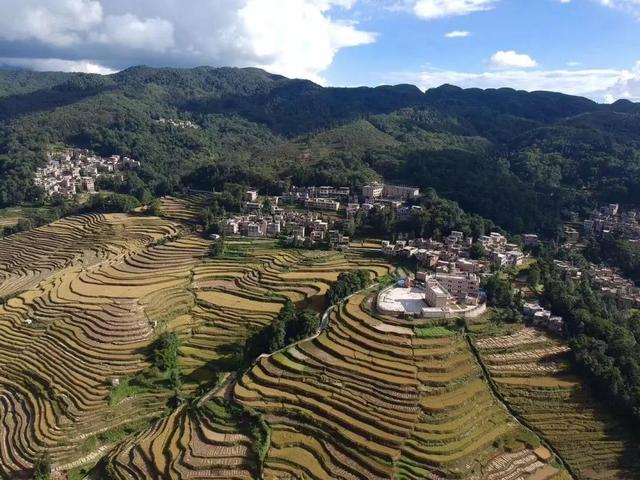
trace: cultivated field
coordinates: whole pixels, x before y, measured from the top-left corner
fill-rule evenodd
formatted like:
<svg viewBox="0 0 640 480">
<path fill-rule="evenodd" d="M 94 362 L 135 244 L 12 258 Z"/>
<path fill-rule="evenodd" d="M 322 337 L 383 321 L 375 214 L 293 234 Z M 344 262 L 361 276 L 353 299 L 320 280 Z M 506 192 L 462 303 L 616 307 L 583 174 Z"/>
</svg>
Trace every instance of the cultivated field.
<svg viewBox="0 0 640 480">
<path fill-rule="evenodd" d="M 613 416 L 605 405 L 595 400 L 593 395 L 571 374 L 567 356 L 568 348 L 563 342 L 533 328 L 518 326 L 510 333 L 487 336 L 482 325 L 476 328 L 476 345 L 498 389 L 512 408 L 556 448 L 579 479 L 621 479 L 640 478 L 640 451 L 637 440 L 629 436 L 629 430 L 620 424 L 620 420 Z"/>
<path fill-rule="evenodd" d="M 108 400 L 112 381 L 138 372 L 148 365 L 147 347 L 154 340 L 158 313 L 186 308 L 182 300 L 172 297 L 171 292 L 187 288 L 190 279 L 189 272 L 206 251 L 206 244 L 196 239 L 173 239 L 180 230 L 180 226 L 155 218 L 136 218 L 117 215 L 71 217 L 27 233 L 0 240 L 0 254 L 5 275 L 0 287 L 10 297 L 0 308 L 0 475 L 4 478 L 27 478 L 32 460 L 46 451 L 58 467 L 70 464 L 86 453 L 86 447 L 94 444 L 97 436 L 110 437 L 113 429 L 123 429 L 126 424 L 155 416 L 163 411 L 166 396 L 142 394 L 110 406 Z"/>
<path fill-rule="evenodd" d="M 369 300 L 365 294 L 357 294 L 332 314 L 329 329 L 315 339 L 302 342 L 274 355 L 264 357 L 237 382 L 233 393 L 237 401 L 262 413 L 272 429 L 271 442 L 264 464 L 264 479 L 381 479 L 466 478 L 517 479 L 539 470 L 545 466 L 525 443 L 535 437 L 521 427 L 493 397 L 462 335 L 420 338 L 391 319 L 380 320 L 368 312 L 365 306 Z M 505 443 L 516 452 L 517 462 L 508 458 Z"/>
<path fill-rule="evenodd" d="M 372 276 L 388 274 L 391 267 L 365 249 L 345 253 L 281 250 L 272 242 L 229 242 L 227 256 L 208 259 L 209 242 L 185 233 L 184 227 L 167 219 L 111 214 L 70 217 L 31 231 L 0 240 L 0 373 L 0 478 L 30 478 L 32 462 L 46 452 L 51 458 L 55 471 L 75 470 L 85 464 L 92 465 L 115 447 L 113 469 L 124 478 L 161 478 L 161 472 L 172 471 L 170 478 L 192 478 L 186 472 L 192 469 L 205 472 L 205 477 L 252 478 L 257 464 L 235 445 L 234 421 L 207 403 L 195 411 L 182 407 L 163 418 L 173 392 L 156 382 L 149 386 L 138 380 L 150 371 L 150 346 L 162 331 L 176 332 L 181 340 L 179 360 L 183 385 L 181 395 L 189 397 L 210 383 L 217 373 L 238 369 L 237 355 L 249 334 L 273 320 L 288 297 L 301 306 L 324 310 L 324 292 L 341 271 L 360 268 L 370 271 Z M 175 440 L 176 456 L 158 455 L 156 434 Z M 121 468 L 123 455 L 146 459 L 132 472 Z M 232 436 L 225 440 L 217 436 L 222 430 Z M 209 458 L 218 455 L 239 460 Z"/>
</svg>

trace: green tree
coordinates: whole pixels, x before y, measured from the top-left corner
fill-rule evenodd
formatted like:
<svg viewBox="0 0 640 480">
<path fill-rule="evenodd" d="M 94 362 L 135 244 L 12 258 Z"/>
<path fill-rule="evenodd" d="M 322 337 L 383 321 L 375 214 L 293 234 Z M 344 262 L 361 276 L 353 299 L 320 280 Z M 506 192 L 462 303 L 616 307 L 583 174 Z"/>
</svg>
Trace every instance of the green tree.
<svg viewBox="0 0 640 480">
<path fill-rule="evenodd" d="M 479 242 L 474 242 L 471 246 L 469 250 L 469 254 L 472 259 L 479 259 L 484 257 L 486 253 L 486 250 L 483 244 Z"/>
<path fill-rule="evenodd" d="M 294 322 L 292 322 L 288 325 L 287 332 L 288 340 L 294 342 L 309 337 L 315 333 L 320 328 L 320 319 L 318 314 L 311 310 L 304 310 L 298 314 Z"/>
<path fill-rule="evenodd" d="M 178 368 L 179 338 L 174 332 L 163 332 L 160 336 L 154 343 L 153 348 L 153 362 L 156 367 L 163 371 L 171 371 Z"/>
<path fill-rule="evenodd" d="M 537 264 L 533 264 L 528 270 L 528 281 L 530 285 L 534 287 L 538 285 L 540 282 L 541 274 L 539 266 Z"/>
<path fill-rule="evenodd" d="M 496 273 L 486 278 L 482 281 L 482 286 L 486 293 L 488 305 L 498 307 L 510 307 L 513 303 L 513 290 L 510 281 L 504 278 L 501 278 L 500 273 Z"/>
<path fill-rule="evenodd" d="M 45 452 L 38 457 L 35 461 L 33 467 L 33 476 L 34 480 L 49 480 L 51 473 L 52 466 L 51 461 L 49 455 Z"/>
<path fill-rule="evenodd" d="M 224 237 L 220 237 L 213 241 L 209 249 L 209 256 L 213 258 L 219 257 L 224 255 L 225 249 L 225 242 Z"/>
</svg>

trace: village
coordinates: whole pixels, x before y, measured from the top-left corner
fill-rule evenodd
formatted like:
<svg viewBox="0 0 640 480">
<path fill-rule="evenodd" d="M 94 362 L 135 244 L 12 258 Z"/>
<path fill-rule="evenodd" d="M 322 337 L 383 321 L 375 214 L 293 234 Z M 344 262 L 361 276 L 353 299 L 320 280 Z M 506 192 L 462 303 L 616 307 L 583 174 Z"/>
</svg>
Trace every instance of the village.
<svg viewBox="0 0 640 480">
<path fill-rule="evenodd" d="M 593 236 L 599 238 L 614 236 L 633 241 L 640 241 L 640 211 L 633 209 L 621 211 L 619 204 L 613 203 L 601 207 L 591 212 L 589 216 L 581 221 L 577 217 L 576 213 L 573 220 L 575 220 L 564 225 L 564 232 L 567 242 L 573 244 L 579 242 L 581 239 Z"/>
<path fill-rule="evenodd" d="M 140 168 L 140 161 L 124 156 L 114 155 L 105 158 L 93 154 L 87 150 L 77 149 L 70 149 L 60 152 L 48 152 L 47 157 L 47 164 L 36 171 L 34 178 L 34 184 L 42 188 L 46 197 L 57 195 L 68 198 L 83 192 L 90 194 L 96 193 L 96 179 L 102 175 L 122 175 L 124 170 Z"/>
<path fill-rule="evenodd" d="M 242 236 L 253 238 L 273 238 L 286 236 L 288 243 L 305 246 L 326 245 L 332 248 L 343 249 L 348 248 L 350 237 L 344 234 L 350 218 L 360 211 L 365 215 L 375 208 L 387 208 L 402 209 L 408 199 L 420 197 L 419 188 L 375 183 L 363 186 L 361 194 L 354 193 L 349 186 L 324 186 L 294 187 L 280 196 L 272 196 L 260 198 L 257 190 L 251 188 L 245 192 L 244 214 L 233 215 L 224 221 L 219 232 L 227 237 Z"/>
</svg>

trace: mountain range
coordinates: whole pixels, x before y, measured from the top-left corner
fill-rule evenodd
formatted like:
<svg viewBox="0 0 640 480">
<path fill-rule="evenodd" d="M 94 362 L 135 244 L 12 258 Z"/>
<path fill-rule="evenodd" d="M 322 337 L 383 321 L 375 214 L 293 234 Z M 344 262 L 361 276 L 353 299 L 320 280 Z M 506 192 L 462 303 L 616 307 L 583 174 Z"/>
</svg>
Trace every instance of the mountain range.
<svg viewBox="0 0 640 480">
<path fill-rule="evenodd" d="M 290 79 L 253 68 L 154 68 L 138 66 L 107 76 L 73 73 L 42 73 L 6 70 L 0 72 L 0 207 L 37 199 L 39 192 L 30 185 L 34 170 L 43 163 L 46 150 L 60 144 L 91 149 L 101 154 L 124 154 L 141 160 L 143 166 L 133 180 L 120 188 L 136 195 L 161 195 L 185 186 L 220 189 L 227 181 L 252 185 L 274 194 L 291 184 L 347 184 L 357 187 L 373 178 L 434 189 L 442 195 L 514 232 L 536 230 L 551 236 L 562 219 L 603 202 L 637 204 L 640 197 L 640 105 L 623 99 L 607 106 L 587 99 L 553 92 L 527 92 L 510 89 L 462 89 L 448 84 L 424 92 L 412 85 L 347 88 L 322 87 L 309 81 Z M 179 128 L 157 122 L 161 118 L 192 121 L 200 128 Z"/>
</svg>

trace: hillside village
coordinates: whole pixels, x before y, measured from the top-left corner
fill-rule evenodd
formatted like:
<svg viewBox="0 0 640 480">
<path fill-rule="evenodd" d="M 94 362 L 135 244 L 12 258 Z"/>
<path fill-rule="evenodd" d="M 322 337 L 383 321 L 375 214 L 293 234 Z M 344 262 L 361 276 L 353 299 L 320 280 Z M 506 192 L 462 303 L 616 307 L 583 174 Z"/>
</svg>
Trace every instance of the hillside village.
<svg viewBox="0 0 640 480">
<path fill-rule="evenodd" d="M 71 149 L 60 152 L 47 152 L 47 164 L 43 167 L 37 169 L 34 178 L 34 184 L 43 189 L 46 197 L 58 195 L 66 198 L 70 198 L 79 193 L 85 192 L 91 194 L 96 193 L 96 181 L 101 175 L 110 176 L 123 175 L 123 171 L 130 169 L 136 169 L 140 167 L 140 161 L 125 156 L 115 155 L 106 158 L 93 154 L 87 150 L 77 149 Z"/>
<path fill-rule="evenodd" d="M 349 219 L 360 211 L 365 215 L 375 208 L 392 208 L 399 211 L 419 208 L 406 205 L 407 200 L 419 197 L 420 193 L 419 188 L 376 183 L 363 186 L 361 194 L 353 192 L 349 186 L 323 186 L 293 187 L 282 195 L 260 198 L 257 189 L 247 189 L 243 206 L 245 213 L 232 216 L 224 221 L 220 228 L 220 233 L 228 237 L 243 236 L 251 238 L 273 238 L 285 235 L 290 243 L 309 245 L 327 244 L 334 248 L 347 248 L 351 239 L 345 232 Z"/>
</svg>

